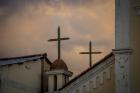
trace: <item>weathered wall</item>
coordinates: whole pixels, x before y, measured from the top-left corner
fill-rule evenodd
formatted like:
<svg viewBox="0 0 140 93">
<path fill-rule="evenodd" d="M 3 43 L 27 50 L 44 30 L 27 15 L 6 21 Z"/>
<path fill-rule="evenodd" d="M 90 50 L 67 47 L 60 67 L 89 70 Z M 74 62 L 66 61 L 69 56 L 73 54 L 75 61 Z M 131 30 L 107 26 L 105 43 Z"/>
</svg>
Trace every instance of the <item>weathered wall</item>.
<svg viewBox="0 0 140 93">
<path fill-rule="evenodd" d="M 17 64 L 9 65 L 1 67 L 0 68 L 0 74 L 2 81 L 2 92 L 0 93 L 39 93 L 40 89 L 41 79 L 41 60 L 36 61 L 38 62 L 26 62 L 22 64 Z"/>
<path fill-rule="evenodd" d="M 115 68 L 114 69 L 115 64 L 114 66 L 115 61 L 114 56 L 113 56 L 109 58 L 103 62 L 99 65 L 93 68 L 93 69 L 86 73 L 82 76 L 81 76 L 75 81 L 70 84 L 66 87 L 62 89 L 59 93 L 115 93 L 115 76 L 114 72 Z"/>
<path fill-rule="evenodd" d="M 94 89 L 93 92 L 90 93 L 115 93 L 115 75 L 114 71 L 115 69 L 113 64 L 111 73 L 111 77 L 112 78 L 108 79 L 104 77 L 104 83 L 102 84 L 98 84 L 97 89 Z"/>
<path fill-rule="evenodd" d="M 136 12 L 136 8 L 134 7 L 139 6 L 140 6 L 140 0 L 131 0 L 131 1 L 130 5 L 131 3 L 130 10 L 131 10 L 130 15 L 130 26 L 131 34 L 130 32 L 131 36 L 131 46 L 133 50 L 132 56 L 132 60 L 130 64 L 131 68 L 131 89 L 132 93 L 140 93 L 140 87 L 139 89 L 140 83 L 140 71 L 139 73 L 140 69 L 140 16 L 138 16 Z"/>
</svg>

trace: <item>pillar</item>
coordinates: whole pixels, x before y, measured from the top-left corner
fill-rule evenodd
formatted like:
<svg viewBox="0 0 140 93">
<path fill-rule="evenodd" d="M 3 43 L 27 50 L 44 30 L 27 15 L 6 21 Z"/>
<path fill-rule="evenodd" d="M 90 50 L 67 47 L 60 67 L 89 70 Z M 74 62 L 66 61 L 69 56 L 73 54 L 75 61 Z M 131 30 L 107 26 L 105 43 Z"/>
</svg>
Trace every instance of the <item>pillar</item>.
<svg viewBox="0 0 140 93">
<path fill-rule="evenodd" d="M 54 91 L 54 75 L 49 75 L 48 80 L 48 91 L 50 92 Z"/>
<path fill-rule="evenodd" d="M 64 78 L 62 74 L 58 74 L 60 75 L 57 75 L 57 80 L 58 84 L 57 82 L 57 87 L 58 89 L 62 88 L 62 87 L 64 84 Z"/>
<path fill-rule="evenodd" d="M 130 71 L 131 54 L 132 50 L 130 44 L 130 8 L 129 10 L 130 6 L 130 0 L 116 0 L 116 15 L 115 13 L 116 17 L 115 22 L 116 22 L 115 29 L 115 49 L 113 50 L 115 55 L 115 77 L 116 81 L 115 79 L 116 85 L 116 93 L 131 93 L 130 90 L 131 92 L 130 81 L 130 73 L 129 69 Z"/>
</svg>

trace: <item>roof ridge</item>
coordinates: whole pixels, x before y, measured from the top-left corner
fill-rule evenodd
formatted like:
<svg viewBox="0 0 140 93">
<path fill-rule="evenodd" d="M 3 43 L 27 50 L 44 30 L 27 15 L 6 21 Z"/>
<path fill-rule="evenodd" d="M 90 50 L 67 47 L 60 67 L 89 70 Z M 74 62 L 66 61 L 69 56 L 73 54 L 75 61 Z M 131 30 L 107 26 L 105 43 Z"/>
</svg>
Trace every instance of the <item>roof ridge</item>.
<svg viewBox="0 0 140 93">
<path fill-rule="evenodd" d="M 24 58 L 33 57 L 46 55 L 46 53 L 41 53 L 39 54 L 27 55 L 14 57 L 10 57 L 0 58 L 0 60 L 6 60 L 17 59 Z"/>
<path fill-rule="evenodd" d="M 1 58 L 0 61 L 0 66 L 12 64 L 19 64 L 25 62 L 31 61 L 35 61 L 39 59 L 42 60 L 43 59 L 48 63 L 51 65 L 52 63 L 51 62 L 47 57 L 47 53 L 40 53 L 42 54 L 38 54 L 23 56 L 16 57 L 6 58 Z"/>
</svg>

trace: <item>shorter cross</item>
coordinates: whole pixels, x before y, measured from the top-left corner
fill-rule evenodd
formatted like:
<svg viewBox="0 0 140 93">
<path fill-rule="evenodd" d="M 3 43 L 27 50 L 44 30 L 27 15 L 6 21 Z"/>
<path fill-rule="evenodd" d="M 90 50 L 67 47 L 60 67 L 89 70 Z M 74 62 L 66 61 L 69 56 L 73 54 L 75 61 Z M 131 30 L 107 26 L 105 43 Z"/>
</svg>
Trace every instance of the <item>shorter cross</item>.
<svg viewBox="0 0 140 93">
<path fill-rule="evenodd" d="M 92 54 L 101 54 L 103 52 L 92 52 L 92 42 L 90 40 L 89 45 L 89 52 L 80 52 L 80 54 L 89 54 L 89 65 L 91 68 L 92 64 Z"/>
<path fill-rule="evenodd" d="M 53 39 L 51 39 L 47 40 L 51 42 L 52 41 L 58 41 L 58 60 L 62 59 L 61 58 L 61 40 L 66 40 L 71 39 L 69 37 L 61 38 L 60 27 L 59 25 L 58 28 L 58 34 L 57 38 Z"/>
</svg>

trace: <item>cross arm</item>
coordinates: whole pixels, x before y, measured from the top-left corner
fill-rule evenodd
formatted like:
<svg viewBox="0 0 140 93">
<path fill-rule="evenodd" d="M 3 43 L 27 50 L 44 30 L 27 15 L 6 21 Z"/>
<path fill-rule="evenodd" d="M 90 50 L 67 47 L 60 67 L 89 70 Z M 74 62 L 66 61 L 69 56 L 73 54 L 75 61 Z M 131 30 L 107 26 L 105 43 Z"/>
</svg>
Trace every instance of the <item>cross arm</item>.
<svg viewBox="0 0 140 93">
<path fill-rule="evenodd" d="M 103 52 L 80 52 L 80 54 L 101 54 Z"/>
<path fill-rule="evenodd" d="M 67 37 L 65 38 L 60 38 L 61 41 L 62 40 L 67 40 L 71 38 Z M 47 41 L 58 41 L 59 39 L 55 38 L 57 39 L 50 39 Z"/>
</svg>

